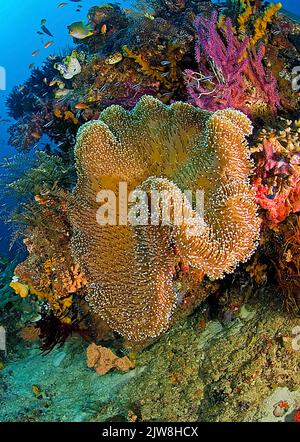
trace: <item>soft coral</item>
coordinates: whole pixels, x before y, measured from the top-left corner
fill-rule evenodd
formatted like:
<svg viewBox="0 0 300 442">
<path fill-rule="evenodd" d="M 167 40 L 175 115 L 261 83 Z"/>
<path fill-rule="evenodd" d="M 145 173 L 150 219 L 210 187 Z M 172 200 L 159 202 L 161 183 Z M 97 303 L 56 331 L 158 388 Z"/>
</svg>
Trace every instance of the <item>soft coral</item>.
<svg viewBox="0 0 300 442">
<path fill-rule="evenodd" d="M 189 69 L 185 71 L 185 80 L 188 92 L 191 98 L 191 102 L 202 108 L 212 111 L 232 107 L 249 114 L 253 114 L 253 109 L 257 111 L 257 107 L 268 107 L 270 111 L 274 113 L 280 104 L 276 86 L 276 81 L 271 73 L 266 72 L 262 61 L 265 53 L 265 45 L 260 45 L 258 49 L 248 50 L 249 40 L 248 36 L 241 43 L 234 34 L 230 18 L 227 17 L 225 31 L 217 31 L 217 12 L 215 11 L 210 21 L 198 16 L 194 22 L 198 37 L 195 52 L 196 61 L 201 67 L 200 74 Z"/>
</svg>

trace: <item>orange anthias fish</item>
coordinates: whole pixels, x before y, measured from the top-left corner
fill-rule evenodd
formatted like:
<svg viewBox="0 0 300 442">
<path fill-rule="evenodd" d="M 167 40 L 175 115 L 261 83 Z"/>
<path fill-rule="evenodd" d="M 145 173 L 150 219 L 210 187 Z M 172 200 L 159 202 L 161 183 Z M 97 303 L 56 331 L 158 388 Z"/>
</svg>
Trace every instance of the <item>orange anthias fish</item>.
<svg viewBox="0 0 300 442">
<path fill-rule="evenodd" d="M 32 55 L 34 57 L 38 55 L 40 51 L 41 50 L 37 50 L 33 52 Z"/>
<path fill-rule="evenodd" d="M 82 109 L 88 109 L 89 107 L 89 105 L 85 103 L 78 103 L 75 105 L 75 109 L 81 110 Z"/>
<path fill-rule="evenodd" d="M 38 132 L 34 132 L 30 135 L 36 139 L 40 139 L 41 138 L 41 134 Z"/>
<path fill-rule="evenodd" d="M 59 4 L 58 7 L 58 8 L 62 8 L 67 5 L 69 4 L 67 2 L 63 2 Z"/>
<path fill-rule="evenodd" d="M 105 24 L 103 24 L 101 28 L 101 32 L 102 34 L 106 34 L 107 30 L 107 25 Z"/>
<path fill-rule="evenodd" d="M 45 43 L 44 48 L 46 49 L 52 45 L 53 45 L 53 41 L 49 41 Z"/>
</svg>

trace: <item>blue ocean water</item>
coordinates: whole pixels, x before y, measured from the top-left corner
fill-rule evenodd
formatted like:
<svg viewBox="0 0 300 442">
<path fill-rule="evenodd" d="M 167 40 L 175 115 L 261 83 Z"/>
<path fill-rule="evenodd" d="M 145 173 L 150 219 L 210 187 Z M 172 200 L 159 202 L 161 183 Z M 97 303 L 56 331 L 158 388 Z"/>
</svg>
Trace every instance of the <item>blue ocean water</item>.
<svg viewBox="0 0 300 442">
<path fill-rule="evenodd" d="M 5 100 L 14 86 L 22 84 L 30 75 L 29 65 L 34 62 L 37 67 L 50 55 L 67 47 L 73 46 L 73 39 L 68 34 L 67 26 L 76 21 L 86 20 L 88 9 L 101 3 L 94 0 L 85 0 L 73 3 L 68 1 L 66 7 L 58 8 L 60 0 L 25 0 L 21 2 L 16 2 L 12 0 L 0 0 L 0 17 L 5 17 L 0 28 L 1 49 L 0 58 L 0 67 L 4 67 L 6 74 L 6 90 L 0 90 L 0 163 L 3 157 L 11 156 L 16 153 L 14 149 L 8 145 L 8 139 L 7 130 L 10 123 L 1 122 L 1 119 L 5 120 L 9 118 L 6 113 Z M 6 227 L 0 219 L 0 253 L 7 252 L 9 241 Z M 54 38 L 38 35 L 37 32 L 40 28 L 41 19 L 47 19 L 46 23 Z M 48 40 L 53 40 L 55 44 L 47 49 L 42 49 L 36 57 L 32 57 L 31 53 L 41 48 Z M 123 0 L 118 3 L 125 7 L 130 7 L 132 2 Z M 75 12 L 79 4 L 83 6 L 80 12 Z"/>
<path fill-rule="evenodd" d="M 12 155 L 16 152 L 8 144 L 7 130 L 9 123 L 1 122 L 1 119 L 7 120 L 5 101 L 13 86 L 22 84 L 29 76 L 30 72 L 28 67 L 33 61 L 37 67 L 45 60 L 47 56 L 68 46 L 72 46 L 72 39 L 68 34 L 66 26 L 75 21 L 84 20 L 90 7 L 100 4 L 94 0 L 83 0 L 77 3 L 68 1 L 66 7 L 58 8 L 59 0 L 26 0 L 19 2 L 12 0 L 0 0 L 0 16 L 2 20 L 0 31 L 1 50 L 0 55 L 0 67 L 4 67 L 6 74 L 6 90 L 0 90 L 0 162 L 3 157 Z M 293 0 L 282 0 L 283 8 L 300 15 L 300 2 Z M 7 251 L 8 240 L 4 224 L 0 220 L 0 252 Z M 48 28 L 53 33 L 54 38 L 38 35 L 41 19 L 46 19 Z M 47 49 L 42 49 L 36 57 L 32 57 L 31 53 L 44 46 L 42 45 L 49 40 L 53 40 L 55 44 Z M 123 7 L 130 7 L 133 2 L 124 0 L 119 2 Z M 81 12 L 75 12 L 80 3 L 82 7 Z"/>
</svg>

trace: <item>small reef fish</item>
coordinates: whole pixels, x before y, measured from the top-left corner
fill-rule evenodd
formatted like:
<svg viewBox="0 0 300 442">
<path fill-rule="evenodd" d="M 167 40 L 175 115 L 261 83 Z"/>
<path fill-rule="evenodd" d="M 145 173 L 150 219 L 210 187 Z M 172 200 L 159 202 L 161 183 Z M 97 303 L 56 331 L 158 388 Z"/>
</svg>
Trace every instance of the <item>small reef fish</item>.
<svg viewBox="0 0 300 442">
<path fill-rule="evenodd" d="M 161 61 L 161 65 L 165 66 L 170 64 L 171 62 L 167 60 L 163 60 L 165 61 Z"/>
<path fill-rule="evenodd" d="M 106 59 L 105 63 L 109 65 L 113 65 L 118 63 L 122 61 L 123 59 L 123 55 L 119 52 L 117 52 L 113 54 Z"/>
<path fill-rule="evenodd" d="M 31 134 L 33 138 L 38 139 L 42 138 L 41 137 L 41 134 L 38 132 L 34 132 Z"/>
<path fill-rule="evenodd" d="M 46 49 L 53 45 L 53 41 L 49 41 L 44 44 L 44 48 Z"/>
<path fill-rule="evenodd" d="M 148 20 L 153 20 L 156 18 L 154 16 L 147 12 L 144 14 L 144 17 L 150 19 Z"/>
<path fill-rule="evenodd" d="M 42 29 L 44 33 L 52 37 L 53 37 L 53 35 L 48 28 L 44 25 L 42 25 L 41 29 Z"/>
<path fill-rule="evenodd" d="M 58 7 L 58 8 L 62 8 L 66 6 L 67 5 L 69 4 L 67 2 L 63 2 L 59 4 Z"/>
<path fill-rule="evenodd" d="M 78 103 L 75 105 L 75 109 L 81 110 L 88 109 L 90 106 L 88 104 L 84 103 Z"/>
<path fill-rule="evenodd" d="M 55 98 L 57 99 L 62 98 L 68 95 L 72 90 L 68 89 L 59 89 L 55 91 Z"/>
<path fill-rule="evenodd" d="M 101 28 L 101 32 L 102 34 L 106 34 L 107 32 L 107 25 L 105 24 L 103 24 Z"/>
<path fill-rule="evenodd" d="M 65 83 L 63 82 L 59 79 L 54 79 L 49 82 L 49 86 L 52 87 L 56 85 L 60 88 L 58 89 L 64 89 L 65 87 Z"/>
<path fill-rule="evenodd" d="M 28 69 L 33 69 L 33 68 L 35 64 L 36 63 L 31 63 L 28 67 L 30 68 Z"/>
<path fill-rule="evenodd" d="M 33 52 L 32 55 L 34 57 L 38 55 L 40 51 L 41 50 L 37 50 Z"/>
<path fill-rule="evenodd" d="M 69 26 L 68 25 L 69 35 L 77 39 L 81 40 L 91 36 L 94 34 L 92 27 L 89 25 L 85 25 L 83 21 L 81 22 L 75 22 Z"/>
<path fill-rule="evenodd" d="M 127 8 L 123 8 L 125 7 L 122 8 L 125 13 L 125 14 L 129 14 L 132 10 L 133 9 Z"/>
<path fill-rule="evenodd" d="M 37 385 L 32 385 L 32 390 L 33 394 L 37 397 L 41 395 L 41 388 Z"/>
</svg>

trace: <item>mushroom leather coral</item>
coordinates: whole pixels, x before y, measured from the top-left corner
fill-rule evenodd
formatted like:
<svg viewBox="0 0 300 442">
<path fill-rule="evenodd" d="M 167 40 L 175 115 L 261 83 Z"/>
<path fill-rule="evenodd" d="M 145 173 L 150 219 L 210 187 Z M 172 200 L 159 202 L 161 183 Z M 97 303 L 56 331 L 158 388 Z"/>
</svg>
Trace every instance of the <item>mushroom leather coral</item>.
<svg viewBox="0 0 300 442">
<path fill-rule="evenodd" d="M 189 266 L 214 279 L 222 277 L 225 273 L 233 271 L 239 262 L 247 260 L 255 249 L 260 227 L 254 195 L 248 181 L 251 165 L 245 135 L 251 134 L 252 126 L 249 119 L 240 112 L 229 109 L 211 113 L 181 102 L 175 103 L 169 107 L 152 97 L 144 96 L 130 113 L 119 106 L 111 106 L 102 113 L 98 121 L 87 123 L 79 131 L 75 153 L 78 175 L 77 185 L 71 197 L 70 208 L 73 231 L 72 246 L 74 255 L 86 273 L 89 283 L 88 301 L 93 311 L 108 323 L 112 329 L 134 342 L 140 342 L 159 335 L 168 328 L 172 315 L 182 296 L 175 287 L 176 249 Z M 193 229 L 188 224 L 172 225 L 132 225 L 102 226 L 96 222 L 96 214 L 100 204 L 95 200 L 100 189 L 111 189 L 118 196 L 118 182 L 127 182 L 129 192 L 138 188 L 147 192 L 154 190 L 166 190 L 175 195 L 182 195 L 185 188 L 193 191 L 204 189 L 205 214 L 203 219 L 193 208 L 185 198 L 184 207 L 193 217 Z"/>
</svg>

